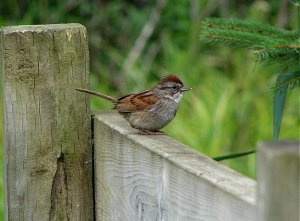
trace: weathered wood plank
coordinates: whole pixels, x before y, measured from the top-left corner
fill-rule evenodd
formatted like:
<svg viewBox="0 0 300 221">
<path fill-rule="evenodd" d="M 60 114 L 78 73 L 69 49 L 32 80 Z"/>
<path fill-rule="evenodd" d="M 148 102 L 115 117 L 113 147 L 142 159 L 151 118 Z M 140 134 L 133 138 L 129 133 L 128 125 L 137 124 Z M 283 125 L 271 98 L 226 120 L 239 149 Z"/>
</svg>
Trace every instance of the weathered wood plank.
<svg viewBox="0 0 300 221">
<path fill-rule="evenodd" d="M 95 168 L 96 220 L 102 221 L 115 220 L 131 221 L 136 220 L 164 220 L 174 221 L 193 220 L 214 221 L 218 220 L 239 221 L 255 220 L 255 182 L 221 165 L 207 157 L 185 146 L 166 136 L 148 136 L 138 135 L 136 130 L 132 129 L 125 120 L 114 111 L 96 113 L 94 118 Z"/>
<path fill-rule="evenodd" d="M 264 143 L 260 144 L 258 154 L 258 192 L 258 220 L 261 221 L 300 221 L 300 146 L 300 142 L 271 142 L 269 143 Z"/>
<path fill-rule="evenodd" d="M 89 57 L 86 28 L 81 25 L 77 24 L 68 24 L 64 25 L 50 25 L 5 27 L 1 31 L 1 70 L 3 86 L 4 105 L 3 133 L 5 169 L 5 208 L 6 220 L 93 220 L 92 167 L 91 160 L 92 156 L 91 143 L 89 98 L 75 91 L 76 87 L 88 88 Z"/>
</svg>

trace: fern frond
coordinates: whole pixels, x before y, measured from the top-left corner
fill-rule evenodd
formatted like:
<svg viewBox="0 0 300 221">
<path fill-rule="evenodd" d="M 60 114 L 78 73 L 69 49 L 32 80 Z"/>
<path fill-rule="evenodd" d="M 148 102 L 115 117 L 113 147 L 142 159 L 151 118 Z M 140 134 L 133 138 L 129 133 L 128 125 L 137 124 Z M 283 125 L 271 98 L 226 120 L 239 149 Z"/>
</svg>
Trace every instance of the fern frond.
<svg viewBox="0 0 300 221">
<path fill-rule="evenodd" d="M 283 39 L 288 40 L 295 40 L 299 38 L 299 33 L 287 30 L 274 27 L 268 25 L 250 22 L 242 20 L 234 19 L 211 18 L 210 18 L 206 18 L 202 23 L 202 26 L 205 30 L 205 28 L 209 28 L 221 30 L 231 30 L 241 32 L 246 32 L 254 34 L 258 34 L 262 36 L 267 36 L 267 37 Z"/>
<path fill-rule="evenodd" d="M 289 69 L 293 69 L 292 67 L 298 68 L 297 67 L 298 63 L 299 65 L 300 53 L 300 48 L 298 49 L 284 48 L 267 48 L 263 49 L 254 51 L 254 54 L 257 62 L 265 62 L 272 63 L 276 62 L 281 66 L 289 66 Z"/>
<path fill-rule="evenodd" d="M 206 41 L 210 43 L 220 43 L 236 47 L 243 48 L 253 49 L 258 50 L 260 49 L 276 47 L 276 45 L 282 45 L 289 44 L 293 43 L 286 40 L 278 39 L 273 39 L 270 42 L 270 38 L 266 36 L 241 31 L 225 30 L 219 30 L 207 28 L 203 29 L 200 35 L 201 37 L 205 38 Z"/>
<path fill-rule="evenodd" d="M 271 63 L 278 62 L 281 66 L 286 67 L 288 66 L 290 70 L 292 70 L 299 65 L 300 57 L 300 37 L 299 33 L 277 28 L 271 26 L 233 19 L 224 19 L 210 18 L 203 21 L 202 30 L 200 34 L 200 37 L 210 43 L 219 43 L 235 47 L 255 50 L 253 51 L 257 62 L 266 62 Z"/>
<path fill-rule="evenodd" d="M 296 86 L 300 86 L 300 71 L 296 71 L 298 72 L 281 73 L 278 77 L 276 81 L 276 84 L 271 87 L 272 88 L 274 92 L 280 91 L 284 88 L 287 88 L 292 89 Z"/>
<path fill-rule="evenodd" d="M 275 62 L 285 67 L 290 70 L 298 70 L 295 72 L 282 73 L 278 75 L 274 89 L 273 108 L 274 106 L 273 118 L 273 135 L 274 139 L 278 139 L 284 106 L 286 94 L 288 90 L 300 85 L 300 22 L 300 8 L 298 9 L 299 33 L 277 28 L 271 26 L 233 19 L 226 19 L 210 18 L 203 21 L 202 26 L 202 30 L 199 37 L 210 43 L 220 43 L 236 47 L 245 48 L 254 50 L 254 55 L 257 62 Z M 235 157 L 235 155 L 231 156 L 225 156 L 215 159 L 220 160 Z M 300 0 L 294 0 L 294 2 L 298 4 Z"/>
</svg>

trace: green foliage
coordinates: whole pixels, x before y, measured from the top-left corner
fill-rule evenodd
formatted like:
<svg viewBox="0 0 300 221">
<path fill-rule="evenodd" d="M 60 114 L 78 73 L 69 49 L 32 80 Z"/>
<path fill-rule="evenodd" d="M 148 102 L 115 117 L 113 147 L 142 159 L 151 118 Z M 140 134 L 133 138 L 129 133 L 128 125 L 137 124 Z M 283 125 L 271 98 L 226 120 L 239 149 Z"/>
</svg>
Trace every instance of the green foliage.
<svg viewBox="0 0 300 221">
<path fill-rule="evenodd" d="M 295 32 L 277 28 L 267 25 L 259 24 L 241 20 L 231 19 L 208 18 L 203 21 L 200 37 L 211 43 L 220 43 L 242 48 L 253 49 L 256 61 L 261 62 L 267 61 L 270 62 L 277 62 L 284 69 L 297 67 L 300 57 L 300 44 L 299 40 L 300 36 L 298 32 Z"/>
<path fill-rule="evenodd" d="M 275 91 L 273 92 L 275 92 L 279 91 L 285 88 L 288 89 L 294 89 L 297 85 L 299 88 L 300 84 L 300 71 L 295 71 L 297 72 L 294 72 L 282 73 L 277 76 L 276 84 L 271 88 Z"/>
<path fill-rule="evenodd" d="M 203 31 L 205 31 L 207 25 L 210 28 L 216 28 L 224 30 L 230 30 L 235 31 L 237 35 L 240 31 L 242 33 L 247 33 L 256 35 L 258 37 L 267 37 L 270 41 L 270 37 L 271 37 L 276 40 L 280 40 L 284 42 L 286 40 L 293 40 L 297 39 L 298 35 L 299 34 L 287 30 L 274 27 L 269 25 L 251 22 L 250 21 L 234 19 L 230 18 L 229 19 L 219 18 L 208 18 L 204 20 L 203 25 Z M 260 44 L 260 41 L 256 43 Z M 250 46 L 253 47 L 252 43 Z M 204 35 L 206 34 L 201 33 Z"/>
<path fill-rule="evenodd" d="M 289 88 L 294 88 L 297 83 L 299 87 L 300 79 L 300 77 L 299 72 L 290 72 L 288 73 L 281 73 L 277 76 L 276 83 L 275 88 L 274 86 L 273 106 L 273 118 L 274 116 L 273 123 L 273 139 L 277 139 L 279 135 L 282 117 L 285 104 L 286 95 Z"/>
<path fill-rule="evenodd" d="M 257 62 L 264 62 L 266 61 L 270 63 L 274 62 L 279 64 L 283 70 L 289 69 L 297 72 L 287 74 L 280 74 L 277 78 L 275 89 L 274 100 L 273 104 L 274 108 L 273 115 L 274 116 L 273 123 L 273 138 L 278 139 L 285 100 L 286 93 L 288 88 L 294 88 L 295 84 L 299 86 L 300 74 L 299 76 L 300 46 L 300 41 L 299 43 L 300 36 L 299 32 L 294 32 L 273 27 L 268 25 L 258 24 L 242 20 L 230 19 L 208 18 L 202 24 L 202 30 L 200 35 L 201 39 L 204 39 L 211 43 L 220 43 L 236 47 L 243 48 L 252 49 Z"/>
</svg>

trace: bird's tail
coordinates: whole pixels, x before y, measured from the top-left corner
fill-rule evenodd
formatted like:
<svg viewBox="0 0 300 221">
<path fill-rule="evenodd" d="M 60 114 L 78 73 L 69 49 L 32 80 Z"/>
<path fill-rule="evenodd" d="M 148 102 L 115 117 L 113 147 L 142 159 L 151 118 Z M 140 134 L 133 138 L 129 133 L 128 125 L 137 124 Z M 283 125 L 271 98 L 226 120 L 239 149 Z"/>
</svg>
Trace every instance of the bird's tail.
<svg viewBox="0 0 300 221">
<path fill-rule="evenodd" d="M 117 99 L 112 97 L 98 92 L 92 91 L 86 89 L 76 88 L 76 90 L 82 92 L 87 93 L 93 95 L 94 95 L 103 99 L 113 102 L 115 105 L 118 101 Z"/>
</svg>

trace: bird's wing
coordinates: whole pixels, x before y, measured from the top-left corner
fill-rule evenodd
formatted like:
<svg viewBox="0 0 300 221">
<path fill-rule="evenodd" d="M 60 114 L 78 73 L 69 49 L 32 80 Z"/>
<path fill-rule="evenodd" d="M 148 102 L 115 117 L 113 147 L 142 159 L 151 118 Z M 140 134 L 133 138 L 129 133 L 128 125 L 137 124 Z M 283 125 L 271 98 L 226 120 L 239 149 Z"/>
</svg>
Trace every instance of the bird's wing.
<svg viewBox="0 0 300 221">
<path fill-rule="evenodd" d="M 124 113 L 129 113 L 137 111 L 142 111 L 146 109 L 156 103 L 158 99 L 152 92 L 148 90 L 138 94 L 133 94 L 122 97 L 119 99 L 116 105 L 116 108 L 119 112 Z"/>
</svg>

